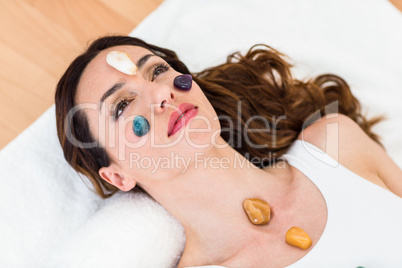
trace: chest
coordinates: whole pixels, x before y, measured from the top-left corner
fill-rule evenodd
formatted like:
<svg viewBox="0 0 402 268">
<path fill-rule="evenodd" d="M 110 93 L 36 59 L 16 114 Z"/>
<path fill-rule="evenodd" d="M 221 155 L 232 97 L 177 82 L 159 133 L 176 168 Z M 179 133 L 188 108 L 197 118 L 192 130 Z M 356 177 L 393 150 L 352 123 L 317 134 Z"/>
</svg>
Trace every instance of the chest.
<svg viewBox="0 0 402 268">
<path fill-rule="evenodd" d="M 320 239 L 327 223 L 327 208 L 325 200 L 318 188 L 302 173 L 298 170 L 294 170 L 294 174 L 295 180 L 299 181 L 302 188 L 295 195 L 289 196 L 289 203 L 292 204 L 290 209 L 282 208 L 272 207 L 272 218 L 268 225 L 265 227 L 266 231 L 259 236 L 255 236 L 245 249 L 234 258 L 221 265 L 231 267 L 284 267 L 296 262 L 302 258 L 312 250 Z M 288 244 L 285 239 L 286 233 L 293 226 L 299 227 L 306 231 L 312 240 L 312 245 L 306 250 L 295 247 Z"/>
</svg>

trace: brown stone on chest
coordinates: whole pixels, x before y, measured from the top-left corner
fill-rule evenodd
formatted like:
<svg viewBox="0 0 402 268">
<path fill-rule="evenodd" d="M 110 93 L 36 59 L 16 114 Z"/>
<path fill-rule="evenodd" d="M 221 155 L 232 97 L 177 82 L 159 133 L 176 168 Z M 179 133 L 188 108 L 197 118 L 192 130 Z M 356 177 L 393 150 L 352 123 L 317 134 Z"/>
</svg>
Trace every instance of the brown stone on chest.
<svg viewBox="0 0 402 268">
<path fill-rule="evenodd" d="M 246 199 L 243 203 L 243 207 L 245 212 L 249 218 L 250 222 L 256 225 L 260 225 L 268 223 L 270 221 L 271 213 L 270 205 L 266 202 L 262 200 L 258 199 Z"/>
</svg>

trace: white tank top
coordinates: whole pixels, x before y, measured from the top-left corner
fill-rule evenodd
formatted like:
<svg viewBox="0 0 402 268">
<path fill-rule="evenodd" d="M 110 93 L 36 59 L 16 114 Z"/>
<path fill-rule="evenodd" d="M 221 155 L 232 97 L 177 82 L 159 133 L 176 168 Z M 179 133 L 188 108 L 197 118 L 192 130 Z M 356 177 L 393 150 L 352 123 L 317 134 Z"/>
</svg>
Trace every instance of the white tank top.
<svg viewBox="0 0 402 268">
<path fill-rule="evenodd" d="M 302 258 L 288 267 L 292 268 L 301 267 L 368 267 L 402 267 L 402 198 L 354 173 L 347 169 L 317 147 L 304 141 L 296 140 L 283 157 L 290 165 L 298 169 L 315 184 L 324 197 L 328 211 L 327 223 L 321 237 L 312 250 Z M 210 266 L 200 266 L 202 267 L 216 268 L 224 266 Z"/>
</svg>

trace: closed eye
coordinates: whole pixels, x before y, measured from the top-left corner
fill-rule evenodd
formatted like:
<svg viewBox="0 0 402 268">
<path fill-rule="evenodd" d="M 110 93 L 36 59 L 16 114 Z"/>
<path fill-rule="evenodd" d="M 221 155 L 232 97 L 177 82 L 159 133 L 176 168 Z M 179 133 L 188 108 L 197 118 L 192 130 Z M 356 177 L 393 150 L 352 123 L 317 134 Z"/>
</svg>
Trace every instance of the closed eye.
<svg viewBox="0 0 402 268">
<path fill-rule="evenodd" d="M 157 77 L 158 76 L 163 73 L 169 70 L 170 68 L 170 67 L 167 63 L 163 62 L 163 63 L 158 64 L 154 66 L 153 71 L 152 81 L 154 81 Z"/>
<path fill-rule="evenodd" d="M 117 104 L 114 105 L 115 109 L 114 110 L 114 119 L 117 120 L 124 111 L 131 101 L 134 101 L 132 100 L 128 100 L 125 96 L 123 99 L 119 100 L 118 100 Z"/>
</svg>

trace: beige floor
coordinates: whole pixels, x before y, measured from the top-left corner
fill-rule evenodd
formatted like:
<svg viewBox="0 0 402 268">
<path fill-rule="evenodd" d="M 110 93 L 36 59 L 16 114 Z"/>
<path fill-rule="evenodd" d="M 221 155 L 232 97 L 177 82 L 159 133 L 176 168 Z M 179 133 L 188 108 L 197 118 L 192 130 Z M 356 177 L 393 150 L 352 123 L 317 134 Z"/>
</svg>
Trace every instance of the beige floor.
<svg viewBox="0 0 402 268">
<path fill-rule="evenodd" d="M 164 0 L 0 0 L 0 57 L 1 61 L 0 70 L 0 150 L 34 121 L 49 107 L 54 103 L 53 98 L 56 83 L 67 66 L 76 55 L 85 48 L 89 40 L 110 33 L 126 35 Z"/>
<path fill-rule="evenodd" d="M 59 78 L 72 59 L 85 47 L 88 41 L 109 33 L 128 34 L 136 25 L 159 5 L 164 0 L 0 0 L 0 57 L 1 61 L 0 70 L 0 150 L 34 121 L 49 107 L 53 104 L 53 96 L 56 84 Z M 402 11 L 402 0 L 390 0 L 396 7 Z"/>
</svg>

